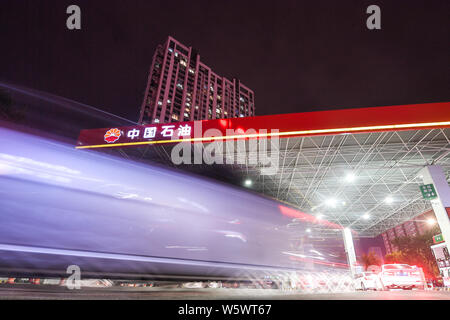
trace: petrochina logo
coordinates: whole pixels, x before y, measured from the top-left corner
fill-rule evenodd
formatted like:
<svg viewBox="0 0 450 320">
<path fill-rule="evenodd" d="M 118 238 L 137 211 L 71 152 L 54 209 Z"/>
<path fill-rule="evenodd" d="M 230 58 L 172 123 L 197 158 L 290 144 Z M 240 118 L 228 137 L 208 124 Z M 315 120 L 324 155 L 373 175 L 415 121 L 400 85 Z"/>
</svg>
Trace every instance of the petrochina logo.
<svg viewBox="0 0 450 320">
<path fill-rule="evenodd" d="M 107 131 L 104 136 L 104 140 L 108 143 L 113 143 L 117 141 L 120 138 L 121 134 L 120 130 L 116 128 L 114 128 Z"/>
</svg>

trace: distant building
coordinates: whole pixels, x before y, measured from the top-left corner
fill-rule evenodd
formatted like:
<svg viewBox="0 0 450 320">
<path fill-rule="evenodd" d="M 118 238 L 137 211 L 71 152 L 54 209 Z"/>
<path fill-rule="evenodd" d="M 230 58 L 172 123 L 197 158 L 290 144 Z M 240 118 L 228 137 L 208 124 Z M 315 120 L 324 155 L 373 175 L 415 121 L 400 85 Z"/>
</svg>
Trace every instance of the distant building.
<svg viewBox="0 0 450 320">
<path fill-rule="evenodd" d="M 230 80 L 213 72 L 211 68 L 201 62 L 199 53 L 191 47 L 186 46 L 169 36 L 164 44 L 158 46 L 154 54 L 149 74 L 143 102 L 141 108 L 139 122 L 141 124 L 199 120 L 206 119 L 215 119 L 251 116 L 255 115 L 254 92 L 244 85 L 237 79 Z"/>
<path fill-rule="evenodd" d="M 430 227 L 427 223 L 427 219 L 431 218 L 435 219 L 435 216 L 433 210 L 430 210 L 414 218 L 386 231 L 387 232 L 382 233 L 383 242 L 386 250 L 386 254 L 389 254 L 397 250 L 396 246 L 391 241 L 399 237 L 410 236 L 412 237 L 418 235 L 422 234 Z"/>
</svg>

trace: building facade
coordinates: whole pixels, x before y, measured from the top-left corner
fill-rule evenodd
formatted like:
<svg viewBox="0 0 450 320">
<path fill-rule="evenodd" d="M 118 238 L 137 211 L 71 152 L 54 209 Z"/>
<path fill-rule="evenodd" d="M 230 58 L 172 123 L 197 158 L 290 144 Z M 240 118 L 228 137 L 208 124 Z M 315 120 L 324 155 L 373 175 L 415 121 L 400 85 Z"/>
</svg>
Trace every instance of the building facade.
<svg viewBox="0 0 450 320">
<path fill-rule="evenodd" d="M 186 46 L 169 36 L 167 40 L 163 45 L 159 45 L 155 51 L 150 69 L 143 102 L 141 106 L 139 124 L 160 123 L 227 118 L 255 116 L 254 92 L 244 85 L 237 79 L 230 80 L 217 74 L 200 60 L 200 56 L 197 50 Z"/>
<path fill-rule="evenodd" d="M 435 219 L 435 216 L 433 210 L 430 210 L 418 216 L 411 220 L 405 222 L 393 228 L 388 230 L 382 234 L 384 245 L 386 250 L 386 254 L 389 254 L 397 250 L 396 246 L 391 241 L 397 238 L 408 236 L 412 237 L 423 234 L 426 230 L 430 228 L 430 225 L 427 223 L 428 219 Z"/>
</svg>

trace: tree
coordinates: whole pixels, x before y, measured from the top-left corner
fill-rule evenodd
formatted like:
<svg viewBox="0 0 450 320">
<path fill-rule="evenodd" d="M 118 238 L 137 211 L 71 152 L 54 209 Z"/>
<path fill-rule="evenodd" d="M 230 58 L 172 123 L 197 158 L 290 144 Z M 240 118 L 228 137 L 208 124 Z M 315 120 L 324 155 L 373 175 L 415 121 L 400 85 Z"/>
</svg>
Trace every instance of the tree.
<svg viewBox="0 0 450 320">
<path fill-rule="evenodd" d="M 385 255 L 385 263 L 390 264 L 400 263 L 404 264 L 408 263 L 406 261 L 407 259 L 403 253 L 403 252 L 396 250 L 398 251 L 393 251 L 392 253 L 388 254 Z"/>
<path fill-rule="evenodd" d="M 392 242 L 398 249 L 398 251 L 386 256 L 384 259 L 390 263 L 403 263 L 411 265 L 415 265 L 422 268 L 425 274 L 425 275 L 434 277 L 439 275 L 439 270 L 430 246 L 434 244 L 432 239 L 434 235 L 439 233 L 439 227 L 437 226 L 432 229 L 427 231 L 423 234 L 412 237 L 400 237 L 393 240 Z"/>
<path fill-rule="evenodd" d="M 363 254 L 361 257 L 361 259 L 364 265 L 364 270 L 367 270 L 369 266 L 373 265 L 377 265 L 380 266 L 381 264 L 381 260 L 374 251 L 371 251 L 367 253 L 369 254 Z"/>
</svg>

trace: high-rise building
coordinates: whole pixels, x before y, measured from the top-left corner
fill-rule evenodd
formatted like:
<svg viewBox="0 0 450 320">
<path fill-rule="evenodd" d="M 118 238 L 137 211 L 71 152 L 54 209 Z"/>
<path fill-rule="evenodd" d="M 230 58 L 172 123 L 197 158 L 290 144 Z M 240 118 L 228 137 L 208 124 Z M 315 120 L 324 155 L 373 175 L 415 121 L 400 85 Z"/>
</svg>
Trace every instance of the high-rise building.
<svg viewBox="0 0 450 320">
<path fill-rule="evenodd" d="M 237 79 L 230 80 L 213 72 L 211 68 L 201 62 L 199 53 L 191 47 L 186 46 L 169 36 L 164 44 L 158 46 L 154 54 L 149 74 L 143 102 L 141 108 L 139 122 L 141 124 L 174 122 L 179 121 L 185 121 L 253 116 L 255 113 L 254 92 L 244 85 Z"/>
</svg>

